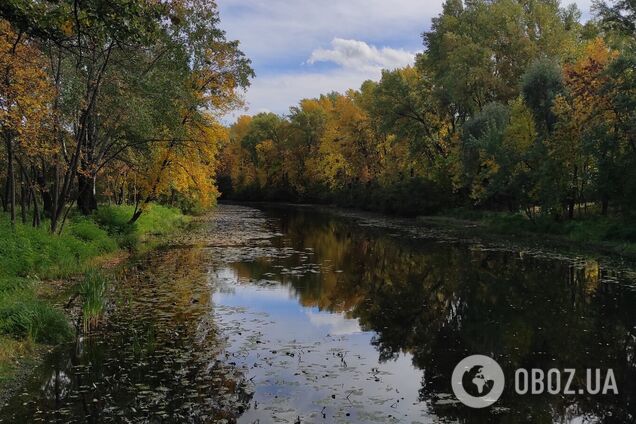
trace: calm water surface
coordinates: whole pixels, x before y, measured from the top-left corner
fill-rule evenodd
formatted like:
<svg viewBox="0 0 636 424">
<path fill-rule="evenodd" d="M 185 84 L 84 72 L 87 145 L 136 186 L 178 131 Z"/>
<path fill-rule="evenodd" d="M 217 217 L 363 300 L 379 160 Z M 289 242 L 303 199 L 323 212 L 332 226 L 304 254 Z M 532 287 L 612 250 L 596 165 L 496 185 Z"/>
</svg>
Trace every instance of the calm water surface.
<svg viewBox="0 0 636 424">
<path fill-rule="evenodd" d="M 487 244 L 402 221 L 361 215 L 322 212 L 307 208 L 223 206 L 204 225 L 174 245 L 130 264 L 118 277 L 106 325 L 96 334 L 54 351 L 37 371 L 25 389 L 0 409 L 1 422 L 151 422 L 330 423 L 334 422 L 511 423 L 635 423 L 636 409 L 636 277 L 633 266 L 615 261 L 547 252 L 533 248 Z M 568 395 L 515 395 L 512 385 L 514 370 L 518 368 L 613 368 L 620 394 L 604 396 Z M 489 410 L 471 410 L 454 400 L 449 377 L 458 361 L 471 354 L 488 354 L 502 365 L 508 384 L 501 399 Z"/>
</svg>

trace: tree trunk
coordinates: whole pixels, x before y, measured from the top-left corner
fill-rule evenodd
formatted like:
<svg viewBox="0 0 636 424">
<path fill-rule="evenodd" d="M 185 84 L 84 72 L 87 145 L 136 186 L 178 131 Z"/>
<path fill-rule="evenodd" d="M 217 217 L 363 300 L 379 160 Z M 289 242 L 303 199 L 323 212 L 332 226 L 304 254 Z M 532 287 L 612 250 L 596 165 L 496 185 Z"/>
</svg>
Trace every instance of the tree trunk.
<svg viewBox="0 0 636 424">
<path fill-rule="evenodd" d="M 123 181 L 120 187 L 118 196 L 116 200 L 117 205 L 121 205 L 124 203 L 125 195 L 124 188 L 124 184 Z"/>
<path fill-rule="evenodd" d="M 10 179 L 6 178 L 4 184 L 4 188 L 2 198 L 2 205 L 4 213 L 8 212 L 9 204 L 9 180 Z"/>
<path fill-rule="evenodd" d="M 90 177 L 80 174 L 78 174 L 78 195 L 77 204 L 79 209 L 82 214 L 86 216 L 90 214 L 97 209 L 97 203 L 95 193 L 95 182 L 94 178 Z"/>
<path fill-rule="evenodd" d="M 50 219 L 51 220 L 50 229 L 54 234 L 57 228 L 57 223 L 59 215 L 60 191 L 60 183 L 59 158 L 59 154 L 56 160 L 54 173 L 53 194 L 53 201 L 51 206 Z"/>
<path fill-rule="evenodd" d="M 607 196 L 605 194 L 602 199 L 602 214 L 603 216 L 607 216 L 608 214 L 609 204 L 609 200 Z"/>
<path fill-rule="evenodd" d="M 131 224 L 133 224 L 139 219 L 143 212 L 143 210 L 142 208 L 138 208 L 134 213 L 128 223 Z"/>
<path fill-rule="evenodd" d="M 20 200 L 21 212 L 21 219 L 23 224 L 26 224 L 27 218 L 27 194 L 26 190 L 25 183 L 26 182 L 22 181 L 21 186 Z"/>
<path fill-rule="evenodd" d="M 16 199 L 15 192 L 15 188 L 14 155 L 12 143 L 10 135 L 5 133 L 5 142 L 7 154 L 7 160 L 8 164 L 7 171 L 8 196 L 8 200 L 11 222 L 14 226 L 16 217 L 15 204 Z"/>
<path fill-rule="evenodd" d="M 45 177 L 43 172 L 36 174 L 36 180 L 39 191 L 42 198 L 42 209 L 44 216 L 49 218 L 53 215 L 54 205 L 53 199 L 49 190 L 46 183 Z M 33 195 L 35 196 L 35 192 Z"/>
<path fill-rule="evenodd" d="M 37 198 L 35 190 L 32 187 L 31 192 L 33 203 L 33 218 L 32 223 L 33 227 L 39 227 L 41 222 L 41 220 Z"/>
</svg>

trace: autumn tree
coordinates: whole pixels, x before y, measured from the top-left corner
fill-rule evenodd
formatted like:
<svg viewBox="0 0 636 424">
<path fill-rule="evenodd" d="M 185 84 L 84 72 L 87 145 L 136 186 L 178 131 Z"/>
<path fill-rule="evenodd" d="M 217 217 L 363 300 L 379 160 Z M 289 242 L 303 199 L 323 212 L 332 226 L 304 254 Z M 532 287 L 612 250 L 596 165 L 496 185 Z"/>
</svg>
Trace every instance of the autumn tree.
<svg viewBox="0 0 636 424">
<path fill-rule="evenodd" d="M 36 165 L 38 156 L 50 158 L 50 151 L 45 140 L 51 133 L 51 119 L 50 106 L 53 96 L 51 82 L 48 77 L 46 60 L 39 52 L 37 45 L 22 32 L 15 31 L 7 21 L 0 20 L 0 126 L 5 149 L 6 163 L 7 163 L 3 203 L 5 210 L 9 209 L 12 223 L 16 221 L 16 181 L 20 181 L 22 186 L 21 195 L 23 221 L 25 221 L 26 198 L 33 199 L 36 211 L 35 222 L 39 222 L 39 212 L 34 183 L 31 173 L 31 168 Z"/>
<path fill-rule="evenodd" d="M 215 3 L 210 0 L 159 2 L 142 0 L 105 2 L 97 0 L 46 2 L 27 0 L 13 0 L 0 4 L 0 16 L 5 17 L 12 33 L 3 31 L 3 35 L 12 38 L 8 46 L 20 66 L 30 67 L 31 79 L 50 88 L 31 86 L 30 96 L 48 100 L 39 116 L 49 119 L 38 140 L 44 145 L 20 155 L 28 173 L 21 172 L 28 186 L 39 191 L 45 213 L 50 220 L 52 231 L 58 231 L 75 201 L 82 213 L 89 214 L 98 206 L 99 177 L 106 176 L 112 182 L 113 169 L 123 170 L 133 181 L 137 208 L 131 221 L 138 219 L 146 205 L 163 195 L 167 173 L 174 178 L 171 188 L 203 206 L 212 204 L 217 192 L 214 184 L 217 145 L 226 134 L 217 124 L 219 116 L 241 104 L 236 88 L 247 86 L 253 73 L 237 42 L 226 40 L 225 35 L 218 27 L 219 20 Z M 7 188 L 13 185 L 16 140 L 6 144 L 11 171 L 7 175 Z M 185 151 L 194 165 L 186 179 L 178 170 Z M 5 79 L 6 96 L 15 97 L 10 91 L 20 88 L 19 82 Z M 28 46 L 32 62 L 16 55 L 21 45 Z M 15 189 L 10 189 L 6 198 L 15 198 Z M 117 176 L 118 186 L 130 184 Z M 5 76 L 10 76 L 12 66 L 7 66 Z M 154 171 L 141 178 L 142 170 Z M 34 158 L 27 165 L 26 157 Z M 158 166 L 148 166 L 157 160 Z M 34 148 L 36 138 L 29 144 Z"/>
</svg>

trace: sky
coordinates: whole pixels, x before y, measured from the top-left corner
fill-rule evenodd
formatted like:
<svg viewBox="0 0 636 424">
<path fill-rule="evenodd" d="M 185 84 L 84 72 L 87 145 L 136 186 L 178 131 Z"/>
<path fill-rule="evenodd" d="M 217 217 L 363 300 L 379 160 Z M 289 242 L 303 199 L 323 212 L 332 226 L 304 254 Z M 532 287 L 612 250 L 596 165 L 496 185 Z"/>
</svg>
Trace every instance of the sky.
<svg viewBox="0 0 636 424">
<path fill-rule="evenodd" d="M 266 112 L 284 114 L 302 98 L 310 98 L 333 91 L 343 92 L 350 88 L 358 88 L 366 79 L 379 80 L 382 69 L 392 69 L 405 66 L 413 62 L 416 53 L 423 49 L 421 33 L 429 29 L 431 20 L 441 12 L 443 0 L 217 0 L 222 28 L 226 31 L 228 39 L 239 40 L 241 50 L 251 59 L 256 76 L 246 94 L 247 109 L 232 115 Z M 584 17 L 589 16 L 591 0 L 576 0 Z"/>
</svg>

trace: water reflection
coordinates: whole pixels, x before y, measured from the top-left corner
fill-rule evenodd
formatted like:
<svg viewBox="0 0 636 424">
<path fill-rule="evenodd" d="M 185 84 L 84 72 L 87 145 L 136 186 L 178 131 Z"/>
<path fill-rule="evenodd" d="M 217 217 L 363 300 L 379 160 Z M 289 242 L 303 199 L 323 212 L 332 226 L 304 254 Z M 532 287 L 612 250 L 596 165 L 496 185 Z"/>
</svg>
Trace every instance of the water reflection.
<svg viewBox="0 0 636 424">
<path fill-rule="evenodd" d="M 383 365 L 409 358 L 411 363 L 402 366 L 409 370 L 396 386 L 418 381 L 418 397 L 426 406 L 417 406 L 431 420 L 436 418 L 464 422 L 546 423 L 557 422 L 633 422 L 635 417 L 636 367 L 634 352 L 636 345 L 636 294 L 624 277 L 612 275 L 623 284 L 603 283 L 605 271 L 593 260 L 574 262 L 540 258 L 500 250 L 419 239 L 411 240 L 391 236 L 380 228 L 356 226 L 349 220 L 323 214 L 275 209 L 267 211 L 270 217 L 276 217 L 274 230 L 285 235 L 272 241 L 275 246 L 297 252 L 283 257 L 267 257 L 233 263 L 232 268 L 239 280 L 253 283 L 278 281 L 289 289 L 259 289 L 268 295 L 252 293 L 244 286 L 228 298 L 220 296 L 217 303 L 264 311 L 272 322 L 264 331 L 275 339 L 297 337 L 301 331 L 319 341 L 327 333 L 357 334 L 360 327 L 376 350 L 374 359 Z M 451 372 L 459 359 L 474 353 L 489 354 L 502 365 L 510 383 L 516 368 L 578 368 L 614 368 L 620 392 L 619 396 L 516 396 L 509 387 L 495 408 L 477 412 L 449 400 Z M 364 383 L 360 387 L 368 401 L 372 384 Z M 343 350 L 351 347 L 353 337 L 340 343 Z M 413 408 L 406 408 L 405 413 L 418 415 Z M 294 403 L 292 409 L 307 412 Z M 289 324 L 275 331 L 283 321 Z M 278 301 L 268 299 L 274 292 Z M 296 301 L 306 310 L 297 310 Z M 290 302 L 289 292 L 297 299 Z M 578 390 L 583 381 L 576 381 Z"/>
<path fill-rule="evenodd" d="M 0 421 L 12 423 L 43 422 L 75 423 L 142 422 L 158 423 L 163 422 L 215 422 L 221 419 L 233 420 L 250 400 L 243 374 L 217 360 L 219 350 L 218 329 L 209 317 L 210 291 L 202 249 L 173 249 L 159 252 L 130 265 L 118 279 L 116 293 L 117 305 L 109 314 L 106 327 L 89 338 L 81 339 L 75 344 L 57 349 L 37 371 L 23 394 L 15 396 L 0 412 Z"/>
<path fill-rule="evenodd" d="M 55 351 L 37 371 L 28 387 L 0 410 L 1 422 L 100 422 L 199 423 L 218 422 L 363 423 L 376 422 L 545 423 L 628 423 L 636 421 L 636 273 L 629 266 L 608 266 L 587 258 L 551 257 L 534 249 L 517 250 L 458 241 L 447 235 L 441 238 L 422 237 L 421 230 L 363 217 L 345 217 L 302 209 L 269 208 L 262 211 L 242 206 L 223 206 L 195 233 L 189 234 L 184 247 L 159 251 L 129 266 L 119 277 L 106 327 L 96 335 Z M 616 396 L 554 395 L 516 396 L 510 388 L 515 368 L 613 368 L 620 393 Z M 480 411 L 468 409 L 454 400 L 449 378 L 455 365 L 468 354 L 487 354 L 502 364 L 508 385 L 496 406 Z"/>
</svg>

